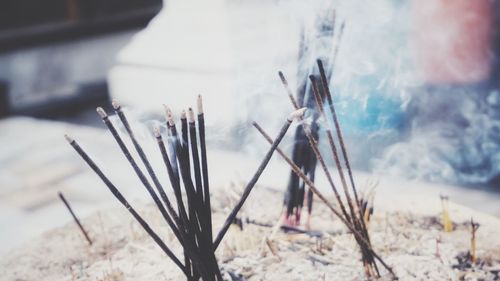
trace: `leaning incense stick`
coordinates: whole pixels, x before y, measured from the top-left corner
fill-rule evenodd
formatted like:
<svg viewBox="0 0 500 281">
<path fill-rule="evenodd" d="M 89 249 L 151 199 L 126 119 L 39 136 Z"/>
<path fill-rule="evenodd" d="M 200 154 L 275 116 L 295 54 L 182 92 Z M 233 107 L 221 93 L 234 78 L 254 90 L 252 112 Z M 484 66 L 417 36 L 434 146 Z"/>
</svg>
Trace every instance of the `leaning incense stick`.
<svg viewBox="0 0 500 281">
<path fill-rule="evenodd" d="M 63 192 L 58 192 L 58 195 L 61 200 L 64 204 L 70 213 L 78 227 L 81 231 L 89 245 L 92 246 L 93 243 L 89 236 L 87 232 L 76 215 L 75 214 L 70 205 L 62 193 Z"/>
<path fill-rule="evenodd" d="M 116 129 L 109 119 L 107 113 L 99 106 L 96 110 L 118 144 L 124 155 L 127 159 L 136 174 L 152 198 L 156 205 L 159 210 L 169 226 L 171 226 L 173 232 L 178 239 L 181 240 L 180 234 L 171 218 L 158 196 L 154 190 L 146 177 L 138 166 L 136 162 L 132 156 L 130 152 L 121 138 Z"/>
<path fill-rule="evenodd" d="M 121 193 L 113 184 L 104 174 L 101 170 L 95 163 L 79 145 L 76 141 L 67 135 L 64 135 L 66 139 L 75 150 L 89 166 L 101 179 L 115 197 L 131 214 L 155 242 L 164 252 L 178 267 L 185 275 L 188 275 L 186 268 L 184 266 L 175 255 L 156 233 L 148 224 L 135 210 L 129 203 Z"/>
<path fill-rule="evenodd" d="M 371 252 L 375 259 L 377 259 L 392 276 L 397 279 L 397 278 L 391 267 L 373 250 L 370 243 L 365 239 L 363 234 L 362 234 L 353 226 L 352 222 L 346 220 L 343 214 L 334 207 L 328 200 L 316 187 L 294 162 L 280 149 L 277 146 L 276 150 L 289 165 L 292 169 L 305 183 L 315 194 L 342 222 L 365 247 Z M 271 145 L 274 145 L 274 143 L 270 136 L 255 122 L 253 124 L 256 128 Z"/>
<path fill-rule="evenodd" d="M 319 161 L 322 168 L 329 184 L 332 189 L 342 211 L 347 220 L 352 220 L 347 212 L 339 193 L 333 181 L 333 179 L 327 167 L 323 157 L 318 147 L 318 143 L 316 139 L 312 135 L 310 128 L 306 123 L 303 123 L 304 131 L 309 142 L 311 148 L 318 161 Z M 289 95 L 290 101 L 291 99 L 292 104 L 297 104 L 293 95 Z"/>
<path fill-rule="evenodd" d="M 121 106 L 117 101 L 113 101 L 112 104 L 116 112 L 124 126 L 136 150 L 153 182 L 159 194 L 171 216 L 176 216 L 176 213 L 172 206 L 170 201 L 163 187 L 157 177 L 148 159 L 141 146 L 137 140 L 128 120 Z M 179 230 L 171 219 L 167 220 L 170 227 L 174 233 L 181 242 L 181 235 Z"/>
<path fill-rule="evenodd" d="M 293 121 L 297 119 L 302 118 L 307 108 L 302 108 L 291 113 L 282 127 L 278 135 L 275 139 L 273 144 L 265 156 L 254 175 L 248 183 L 244 190 L 241 198 L 229 215 L 226 220 L 223 226 L 219 232 L 214 242 L 214 249 L 216 249 L 222 240 L 227 231 L 234 220 L 237 214 L 245 202 L 253 188 L 257 182 L 265 168 L 269 162 L 274 152 L 288 130 Z"/>
</svg>

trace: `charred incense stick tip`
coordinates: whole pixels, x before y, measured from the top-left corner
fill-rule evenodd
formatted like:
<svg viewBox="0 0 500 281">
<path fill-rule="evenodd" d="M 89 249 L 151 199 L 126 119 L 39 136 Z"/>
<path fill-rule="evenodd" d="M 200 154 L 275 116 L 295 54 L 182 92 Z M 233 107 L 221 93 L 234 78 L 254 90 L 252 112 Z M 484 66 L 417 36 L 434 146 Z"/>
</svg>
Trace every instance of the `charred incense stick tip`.
<svg viewBox="0 0 500 281">
<path fill-rule="evenodd" d="M 153 129 L 153 133 L 155 137 L 155 138 L 159 139 L 161 136 L 159 127 L 154 127 Z"/>
<path fill-rule="evenodd" d="M 203 114 L 203 109 L 202 96 L 200 95 L 198 95 L 197 102 L 197 106 L 198 114 Z"/>
<path fill-rule="evenodd" d="M 186 112 L 187 111 L 183 110 L 181 112 L 180 118 L 182 119 L 186 119 Z"/>
<path fill-rule="evenodd" d="M 115 110 L 119 110 L 121 107 L 121 106 L 118 102 L 117 100 L 112 100 L 112 105 Z"/>
<path fill-rule="evenodd" d="M 284 76 L 284 75 L 280 70 L 278 73 L 281 80 L 283 84 L 288 86 L 288 82 Z"/>
<path fill-rule="evenodd" d="M 192 107 L 188 108 L 188 120 L 190 123 L 194 123 L 194 112 L 192 108 L 190 108 Z"/>
<path fill-rule="evenodd" d="M 72 143 L 74 142 L 74 139 L 69 136 L 70 135 L 65 134 L 64 136 L 67 142 L 71 144 Z"/>
<path fill-rule="evenodd" d="M 307 110 L 307 109 L 308 108 L 304 107 L 302 108 L 301 108 L 292 112 L 288 117 L 288 121 L 292 122 L 293 120 L 302 118 Z"/>
<path fill-rule="evenodd" d="M 96 110 L 100 117 L 103 119 L 109 116 L 107 114 L 102 107 L 97 107 Z"/>
</svg>

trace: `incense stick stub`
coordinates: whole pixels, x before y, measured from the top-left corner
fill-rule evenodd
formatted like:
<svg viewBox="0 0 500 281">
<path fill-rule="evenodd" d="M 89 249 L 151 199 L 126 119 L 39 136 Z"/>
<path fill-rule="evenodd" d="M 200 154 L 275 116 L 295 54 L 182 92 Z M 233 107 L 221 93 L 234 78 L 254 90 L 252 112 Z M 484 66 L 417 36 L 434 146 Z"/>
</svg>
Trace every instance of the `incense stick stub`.
<svg viewBox="0 0 500 281">
<path fill-rule="evenodd" d="M 90 247 L 91 245 L 92 247 L 93 242 L 89 236 L 87 231 L 85 229 L 76 215 L 73 210 L 71 206 L 62 193 L 63 192 L 58 192 L 58 195 L 61 200 L 66 207 L 69 212 L 80 230 L 84 236 Z M 73 143 L 75 141 L 73 140 L 69 143 Z"/>
</svg>

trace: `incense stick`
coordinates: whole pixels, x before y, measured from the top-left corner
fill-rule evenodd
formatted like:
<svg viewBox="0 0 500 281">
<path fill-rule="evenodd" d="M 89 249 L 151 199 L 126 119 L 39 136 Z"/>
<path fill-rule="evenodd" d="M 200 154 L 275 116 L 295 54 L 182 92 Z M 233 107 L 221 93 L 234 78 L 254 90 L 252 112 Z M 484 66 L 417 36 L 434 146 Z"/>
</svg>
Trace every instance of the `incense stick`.
<svg viewBox="0 0 500 281">
<path fill-rule="evenodd" d="M 100 106 L 96 110 L 118 144 L 124 155 L 133 169 L 136 174 L 152 198 L 156 205 L 159 210 L 169 226 L 171 226 L 173 232 L 178 239 L 181 240 L 180 234 L 159 198 L 146 177 L 138 166 L 136 162 L 132 156 L 130 152 L 121 138 L 116 129 L 109 119 L 107 114 Z"/>
<path fill-rule="evenodd" d="M 201 166 L 202 170 L 203 183 L 204 203 L 206 211 L 208 222 L 208 232 L 212 241 L 213 237 L 212 220 L 211 210 L 210 193 L 208 172 L 208 164 L 206 144 L 205 133 L 205 120 L 203 108 L 202 96 L 198 95 L 197 99 L 198 121 L 198 129 L 200 145 Z"/>
<path fill-rule="evenodd" d="M 129 203 L 121 193 L 104 174 L 101 170 L 95 163 L 79 145 L 76 141 L 67 135 L 64 135 L 66 139 L 75 150 L 89 166 L 101 179 L 118 201 L 125 207 L 148 234 L 155 242 L 174 263 L 185 275 L 188 275 L 186 269 L 175 255 L 156 233 L 148 224 L 135 210 Z"/>
<path fill-rule="evenodd" d="M 372 249 L 371 245 L 358 230 L 355 229 L 351 222 L 347 221 L 344 217 L 341 212 L 337 210 L 319 190 L 315 187 L 314 183 L 310 181 L 307 177 L 301 170 L 278 146 L 276 150 L 289 165 L 292 169 L 308 186 L 315 194 L 342 222 L 353 234 L 371 253 L 386 269 L 396 280 L 397 278 L 391 267 L 387 265 L 383 259 Z M 273 141 L 265 131 L 254 121 L 253 125 L 271 145 L 274 145 Z"/>
<path fill-rule="evenodd" d="M 89 236 L 87 232 L 76 215 L 75 214 L 70 205 L 62 193 L 63 192 L 58 192 L 58 195 L 61 200 L 64 204 L 70 213 L 78 227 L 80 229 L 89 245 L 90 246 L 92 246 L 93 243 Z"/>
<path fill-rule="evenodd" d="M 214 249 L 216 249 L 219 245 L 234 219 L 248 197 L 251 191 L 257 182 L 265 168 L 269 162 L 274 152 L 288 130 L 293 120 L 301 118 L 304 115 L 306 108 L 302 108 L 291 113 L 282 127 L 278 135 L 275 139 L 273 144 L 266 154 L 264 158 L 259 166 L 257 170 L 245 188 L 241 198 L 229 215 L 226 220 L 223 226 L 219 232 L 214 242 Z"/>
</svg>

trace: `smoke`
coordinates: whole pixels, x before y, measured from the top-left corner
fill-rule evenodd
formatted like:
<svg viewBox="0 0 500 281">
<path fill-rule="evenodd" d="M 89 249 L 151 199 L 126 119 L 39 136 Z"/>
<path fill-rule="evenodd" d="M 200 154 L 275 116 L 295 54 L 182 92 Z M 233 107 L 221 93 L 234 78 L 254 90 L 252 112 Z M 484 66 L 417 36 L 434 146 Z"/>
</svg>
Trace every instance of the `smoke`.
<svg viewBox="0 0 500 281">
<path fill-rule="evenodd" d="M 301 1 L 280 1 L 275 6 L 280 12 L 290 11 L 288 16 L 280 19 L 286 22 L 293 22 L 293 28 L 288 27 L 288 33 L 292 30 L 300 34 L 300 27 L 310 37 L 314 37 L 314 20 L 323 15 L 328 6 L 332 4 L 337 8 L 337 26 L 344 20 L 346 25 L 331 83 L 338 115 L 348 142 L 348 149 L 355 167 L 370 170 L 380 174 L 388 174 L 407 178 L 459 184 L 491 183 L 500 173 L 500 92 L 491 87 L 482 85 L 430 87 L 424 84 L 417 72 L 415 34 L 412 7 L 408 1 L 382 0 L 378 1 L 316 1 L 305 3 Z M 276 128 L 281 120 L 276 115 L 290 109 L 286 96 L 276 76 L 256 67 L 251 76 L 261 83 L 236 87 L 248 91 L 243 96 L 250 108 L 259 113 L 258 119 L 263 120 L 270 128 Z M 290 45 L 278 52 L 272 48 L 276 56 L 272 63 L 259 65 L 277 70 L 283 69 L 291 85 L 296 85 L 303 75 L 299 70 L 311 62 L 297 60 L 300 37 L 286 34 L 286 43 Z M 315 44 L 314 48 L 317 58 L 331 53 L 331 44 Z M 249 76 L 243 75 L 241 79 L 246 80 Z"/>
</svg>

